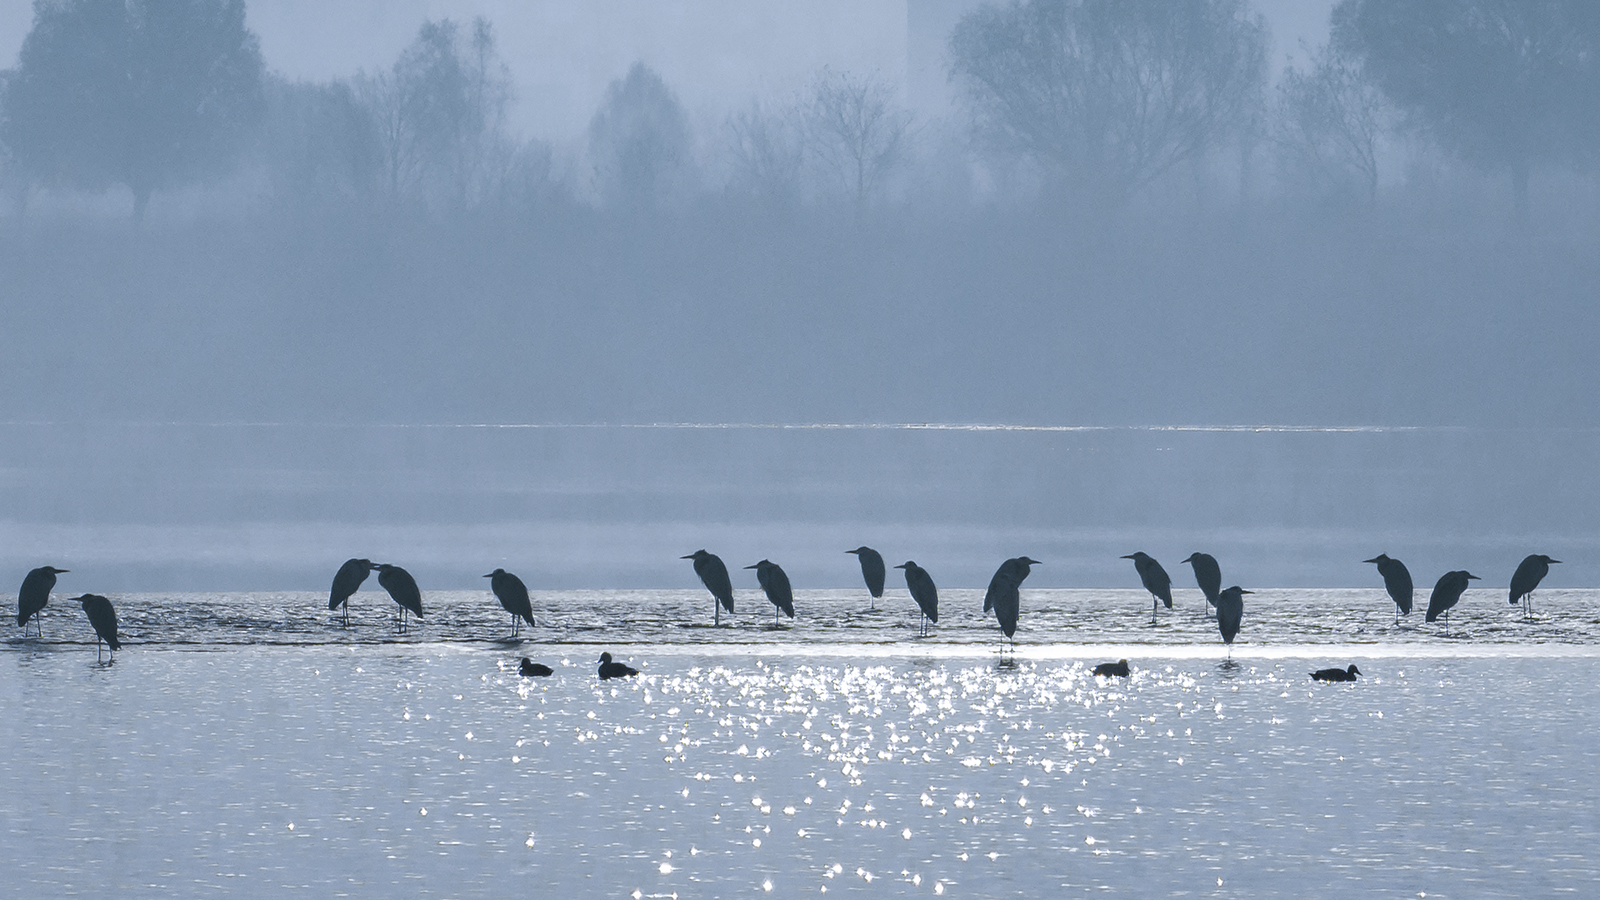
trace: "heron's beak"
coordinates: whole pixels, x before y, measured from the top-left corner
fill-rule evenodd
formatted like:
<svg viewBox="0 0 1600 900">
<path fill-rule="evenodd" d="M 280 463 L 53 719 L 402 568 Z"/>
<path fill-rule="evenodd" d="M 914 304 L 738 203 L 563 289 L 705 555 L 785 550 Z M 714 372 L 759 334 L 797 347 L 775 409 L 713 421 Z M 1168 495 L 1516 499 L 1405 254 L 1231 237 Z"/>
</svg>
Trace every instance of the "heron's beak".
<svg viewBox="0 0 1600 900">
<path fill-rule="evenodd" d="M 694 558 L 694 554 L 690 554 L 690 555 L 681 556 L 680 559 L 692 559 Z"/>
<path fill-rule="evenodd" d="M 755 564 L 757 565 L 752 565 L 744 567 L 742 568 L 747 569 L 755 569 L 759 568 L 759 564 Z"/>
<path fill-rule="evenodd" d="M 859 555 L 859 550 L 846 550 L 846 554 Z"/>
<path fill-rule="evenodd" d="M 1377 563 L 1379 560 L 1376 558 L 1371 559 L 1363 560 L 1364 563 Z"/>
<path fill-rule="evenodd" d="M 487 578 L 491 578 L 493 577 L 493 573 L 489 573 L 482 576 L 481 577 Z"/>
<path fill-rule="evenodd" d="M 1254 592 L 1249 590 L 1241 589 L 1240 592 L 1242 594 L 1252 594 L 1256 592 Z"/>
<path fill-rule="evenodd" d="M 1549 564 L 1558 564 L 1562 562 L 1563 561 L 1558 560 L 1550 559 L 1552 560 L 1548 560 Z"/>
<path fill-rule="evenodd" d="M 1483 580 L 1477 576 L 1469 574 L 1466 577 L 1471 580 Z"/>
<path fill-rule="evenodd" d="M 908 565 L 904 564 L 900 564 L 893 567 L 893 568 L 900 569 L 906 569 Z"/>
<path fill-rule="evenodd" d="M 1128 559 L 1133 559 L 1136 558 L 1132 555 L 1124 555 L 1119 558 Z"/>
</svg>

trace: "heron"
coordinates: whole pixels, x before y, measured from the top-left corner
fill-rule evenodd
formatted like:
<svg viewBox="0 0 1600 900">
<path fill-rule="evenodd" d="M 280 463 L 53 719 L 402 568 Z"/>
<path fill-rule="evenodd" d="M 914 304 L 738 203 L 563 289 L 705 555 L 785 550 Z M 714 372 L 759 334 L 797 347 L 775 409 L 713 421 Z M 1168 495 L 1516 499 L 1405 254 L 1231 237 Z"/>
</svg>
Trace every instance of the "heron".
<svg viewBox="0 0 1600 900">
<path fill-rule="evenodd" d="M 1386 592 L 1396 605 L 1396 614 L 1395 623 L 1397 626 L 1400 615 L 1408 615 L 1412 612 L 1414 591 L 1412 578 L 1407 568 L 1401 561 L 1388 557 L 1385 553 L 1363 562 L 1376 564 L 1385 584 Z"/>
<path fill-rule="evenodd" d="M 1108 662 L 1097 665 L 1093 670 L 1092 675 L 1099 677 L 1127 677 L 1131 674 L 1126 658 L 1114 663 Z"/>
<path fill-rule="evenodd" d="M 758 581 L 767 597 L 774 605 L 774 626 L 778 627 L 780 611 L 793 619 L 794 615 L 793 595 L 789 580 L 780 566 L 764 559 L 756 564 L 743 568 L 756 570 Z"/>
<path fill-rule="evenodd" d="M 553 674 L 553 670 L 548 666 L 541 664 L 532 662 L 530 658 L 526 657 L 522 657 L 520 661 L 518 673 L 520 677 L 546 677 Z"/>
<path fill-rule="evenodd" d="M 414 613 L 419 619 L 423 618 L 422 596 L 416 581 L 404 568 L 390 564 L 379 564 L 375 567 L 379 573 L 378 577 L 379 583 L 399 606 L 399 628 L 402 632 L 406 630 L 406 611 Z"/>
<path fill-rule="evenodd" d="M 1228 656 L 1231 661 L 1231 646 L 1241 626 L 1243 611 L 1242 595 L 1255 593 L 1235 585 L 1219 592 L 1217 603 L 1217 621 L 1222 638 L 1228 646 Z"/>
<path fill-rule="evenodd" d="M 693 567 L 703 584 L 714 596 L 714 626 L 720 626 L 720 611 L 725 608 L 731 615 L 734 611 L 734 596 L 728 571 L 722 560 L 717 556 L 702 549 L 681 558 L 693 560 Z"/>
<path fill-rule="evenodd" d="M 1445 620 L 1445 630 L 1448 635 L 1448 610 L 1458 603 L 1461 595 L 1468 586 L 1469 580 L 1482 580 L 1464 570 L 1455 570 L 1442 575 L 1433 589 L 1425 618 L 1425 622 L 1432 623 L 1443 613 Z"/>
<path fill-rule="evenodd" d="M 100 657 L 101 641 L 114 653 L 121 648 L 121 642 L 118 636 L 118 623 L 114 608 L 110 600 L 103 596 L 92 594 L 85 594 L 72 600 L 80 603 L 97 636 L 97 661 Z"/>
<path fill-rule="evenodd" d="M 928 622 L 938 623 L 938 600 L 936 587 L 928 572 L 913 561 L 908 561 L 893 568 L 903 569 L 908 589 L 921 611 L 921 625 L 920 636 L 926 636 Z"/>
<path fill-rule="evenodd" d="M 330 592 L 328 609 L 331 611 L 343 607 L 343 625 L 349 625 L 348 600 L 359 588 L 376 565 L 366 559 L 351 558 L 341 565 L 334 578 Z"/>
<path fill-rule="evenodd" d="M 1542 580 L 1548 573 L 1550 564 L 1558 564 L 1562 562 L 1545 555 L 1538 554 L 1528 556 L 1520 563 L 1512 577 L 1509 592 L 1509 605 L 1517 605 L 1520 599 L 1524 602 L 1525 618 L 1532 619 L 1531 604 L 1532 594 Z"/>
<path fill-rule="evenodd" d="M 512 637 L 516 637 L 519 633 L 521 622 L 525 620 L 531 628 L 535 625 L 528 590 L 519 577 L 501 568 L 497 568 L 483 577 L 491 579 L 491 589 L 501 605 L 511 616 Z"/>
<path fill-rule="evenodd" d="M 42 611 L 48 601 L 50 593 L 57 581 L 57 575 L 70 571 L 49 566 L 42 566 L 29 571 L 25 577 L 19 591 L 17 621 L 18 626 L 23 628 L 25 636 L 27 622 L 32 619 L 38 632 L 38 636 L 42 639 Z"/>
<path fill-rule="evenodd" d="M 1020 611 L 1020 585 L 1030 573 L 1032 565 L 1043 564 L 1026 556 L 1005 560 L 993 576 L 986 592 L 984 611 L 993 610 L 1004 635 L 1009 640 L 1014 652 L 1014 635 Z"/>
<path fill-rule="evenodd" d="M 599 661 L 598 674 L 601 681 L 638 675 L 638 670 L 624 663 L 614 662 L 609 652 L 602 652 Z"/>
<path fill-rule="evenodd" d="M 1214 608 L 1221 589 L 1221 574 L 1219 565 L 1213 556 L 1200 552 L 1195 552 L 1181 562 L 1191 564 L 1197 584 L 1205 596 L 1208 606 Z"/>
<path fill-rule="evenodd" d="M 1133 560 L 1138 574 L 1144 587 L 1152 596 L 1152 612 L 1151 625 L 1155 626 L 1157 610 L 1156 601 L 1161 600 L 1169 610 L 1173 607 L 1171 591 L 1171 579 L 1157 560 L 1142 551 L 1120 557 Z"/>
<path fill-rule="evenodd" d="M 869 609 L 875 609 L 875 600 L 882 597 L 885 584 L 886 572 L 884 560 L 878 551 L 864 545 L 854 550 L 844 551 L 858 556 L 863 576 L 871 598 Z"/>
<path fill-rule="evenodd" d="M 1309 673 L 1313 680 L 1321 682 L 1354 682 L 1361 673 L 1355 664 L 1350 664 L 1346 669 L 1332 668 L 1326 668 Z"/>
</svg>

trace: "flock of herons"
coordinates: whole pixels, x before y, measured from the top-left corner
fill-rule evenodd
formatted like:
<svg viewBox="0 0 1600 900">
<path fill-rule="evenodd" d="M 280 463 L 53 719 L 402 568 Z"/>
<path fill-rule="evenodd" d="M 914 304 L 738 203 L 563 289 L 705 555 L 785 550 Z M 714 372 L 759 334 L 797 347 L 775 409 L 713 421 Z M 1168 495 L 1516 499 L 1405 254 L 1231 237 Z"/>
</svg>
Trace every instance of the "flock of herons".
<svg viewBox="0 0 1600 900">
<path fill-rule="evenodd" d="M 352 557 L 337 570 L 330 592 L 328 610 L 342 610 L 342 621 L 348 625 L 349 600 L 373 570 L 378 572 L 378 582 L 397 604 L 398 628 L 405 630 L 408 613 L 423 618 L 422 594 L 413 576 L 399 566 Z M 1181 562 L 1192 566 L 1197 584 L 1215 613 L 1221 638 L 1230 648 L 1241 627 L 1244 595 L 1253 593 L 1236 585 L 1223 589 L 1220 566 L 1212 555 L 1196 552 Z M 1020 587 L 1038 561 L 1023 555 L 1003 562 L 992 577 L 985 595 L 984 613 L 992 612 L 1012 649 L 1020 611 Z M 733 586 L 727 567 L 719 557 L 703 549 L 680 558 L 693 561 L 693 569 L 714 598 L 714 625 L 720 625 L 720 611 L 734 612 Z M 521 623 L 535 624 L 529 592 L 522 579 L 501 567 L 486 575 L 493 593 L 510 617 L 513 637 L 519 633 Z M 29 571 L 19 591 L 17 624 L 25 630 L 30 619 L 39 628 L 39 617 L 63 569 L 44 566 Z M 108 597 L 85 593 L 69 601 L 80 604 L 97 636 L 97 656 L 104 644 L 113 653 L 121 647 L 115 610 Z M 1413 609 L 1414 584 L 1405 564 L 1382 553 L 1363 562 L 1375 564 L 1396 607 L 1396 623 Z M 1557 560 L 1539 553 L 1524 558 L 1510 580 L 1509 604 L 1523 604 L 1524 616 L 1532 617 L 1532 594 Z M 921 611 L 920 634 L 926 635 L 929 624 L 938 622 L 938 591 L 927 570 L 910 560 L 893 568 L 903 570 L 907 588 Z M 1143 586 L 1152 596 L 1151 624 L 1155 625 L 1159 602 L 1172 609 L 1172 579 L 1158 561 L 1142 551 L 1121 557 L 1132 560 Z M 788 577 L 780 566 L 765 559 L 751 566 L 768 600 L 773 604 L 775 625 L 780 613 L 794 618 L 794 596 Z M 1475 576 L 1463 569 L 1442 574 L 1432 590 L 1425 618 L 1430 623 L 1443 616 L 1448 633 L 1448 615 Z M 846 553 L 857 555 L 865 583 L 874 601 L 883 595 L 887 569 L 881 553 L 863 545 Z M 638 674 L 635 669 L 612 660 L 609 652 L 601 656 L 599 674 L 602 679 Z M 1318 681 L 1350 681 L 1361 673 L 1353 664 L 1346 669 L 1325 669 L 1311 674 Z M 1108 677 L 1128 675 L 1127 660 L 1097 666 L 1094 674 Z M 549 668 L 523 657 L 519 671 L 524 677 L 552 674 Z"/>
</svg>

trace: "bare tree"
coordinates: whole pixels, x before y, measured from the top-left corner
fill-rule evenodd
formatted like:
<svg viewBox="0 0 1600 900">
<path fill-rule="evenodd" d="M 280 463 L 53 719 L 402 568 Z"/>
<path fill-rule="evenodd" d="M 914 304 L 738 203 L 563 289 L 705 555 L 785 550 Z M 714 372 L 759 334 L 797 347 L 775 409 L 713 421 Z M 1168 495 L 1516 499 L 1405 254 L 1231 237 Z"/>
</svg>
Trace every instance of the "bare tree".
<svg viewBox="0 0 1600 900">
<path fill-rule="evenodd" d="M 952 75 L 964 88 L 979 133 L 993 149 L 1034 159 L 1083 193 L 1119 203 L 1180 164 L 1195 159 L 1234 133 L 1256 97 L 1264 72 L 1265 22 L 1249 13 L 1244 0 L 1025 0 L 1005 6 L 985 6 L 961 19 L 951 38 Z"/>
<path fill-rule="evenodd" d="M 730 115 L 725 124 L 733 170 L 730 187 L 767 202 L 785 204 L 796 202 L 801 192 L 806 156 L 804 121 L 796 104 L 765 104 L 754 98 L 747 107 Z"/>
<path fill-rule="evenodd" d="M 1274 126 L 1274 140 L 1283 161 L 1293 174 L 1310 180 L 1327 190 L 1341 190 L 1356 181 L 1370 203 L 1376 198 L 1379 177 L 1378 160 L 1380 142 L 1394 117 L 1381 91 L 1365 75 L 1358 61 L 1329 43 L 1312 54 L 1307 71 L 1290 66 L 1280 81 Z"/>
<path fill-rule="evenodd" d="M 812 88 L 806 116 L 808 143 L 820 161 L 839 177 L 851 194 L 858 211 L 864 209 L 870 199 L 879 192 L 890 174 L 905 161 L 909 149 L 912 115 L 897 105 L 895 90 L 875 75 L 860 76 L 824 69 Z"/>
<path fill-rule="evenodd" d="M 434 198 L 456 203 L 477 203 L 495 179 L 494 160 L 506 157 L 504 119 L 511 96 L 509 71 L 497 55 L 492 26 L 486 19 L 477 18 L 467 36 L 451 19 L 425 22 L 414 41 L 404 49 L 391 69 L 357 77 L 357 92 L 369 110 L 381 152 L 382 168 L 389 192 L 394 197 Z"/>
</svg>

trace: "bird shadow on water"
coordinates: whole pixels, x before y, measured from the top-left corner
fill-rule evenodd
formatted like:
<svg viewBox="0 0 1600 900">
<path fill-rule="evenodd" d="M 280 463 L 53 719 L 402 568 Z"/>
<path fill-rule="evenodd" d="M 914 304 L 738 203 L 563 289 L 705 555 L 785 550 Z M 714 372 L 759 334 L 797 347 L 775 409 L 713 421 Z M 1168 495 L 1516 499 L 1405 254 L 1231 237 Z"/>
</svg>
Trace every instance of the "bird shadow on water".
<svg viewBox="0 0 1600 900">
<path fill-rule="evenodd" d="M 1243 669 L 1242 664 L 1229 658 L 1218 664 L 1217 669 L 1222 676 L 1230 679 L 1237 676 Z"/>
</svg>

